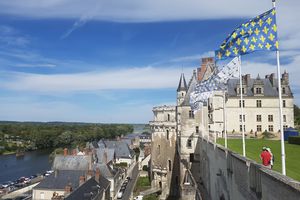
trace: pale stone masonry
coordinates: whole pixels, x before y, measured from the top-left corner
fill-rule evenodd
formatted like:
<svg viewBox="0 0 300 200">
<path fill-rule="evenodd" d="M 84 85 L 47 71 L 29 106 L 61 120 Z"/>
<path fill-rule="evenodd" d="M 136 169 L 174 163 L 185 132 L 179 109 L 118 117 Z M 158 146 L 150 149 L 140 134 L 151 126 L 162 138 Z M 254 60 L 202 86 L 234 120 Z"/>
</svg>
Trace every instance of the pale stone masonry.
<svg viewBox="0 0 300 200">
<path fill-rule="evenodd" d="M 201 68 L 194 72 L 189 82 L 187 83 L 183 74 L 181 74 L 177 90 L 177 102 L 176 106 L 161 106 L 153 108 L 154 120 L 150 122 L 152 133 L 151 167 L 150 168 L 152 188 L 161 190 L 160 199 L 176 199 L 195 200 L 206 199 L 205 194 L 216 199 L 229 199 L 242 196 L 238 192 L 226 190 L 232 187 L 229 174 L 225 177 L 226 171 L 223 171 L 229 163 L 225 160 L 228 155 L 222 152 L 222 160 L 217 160 L 218 152 L 213 153 L 215 146 L 208 145 L 207 139 L 211 141 L 216 137 L 213 136 L 223 137 L 224 123 L 224 119 L 227 119 L 227 133 L 240 135 L 240 118 L 240 106 L 244 105 L 239 100 L 239 79 L 229 79 L 227 92 L 215 92 L 213 97 L 209 99 L 207 103 L 204 103 L 201 109 L 195 113 L 191 110 L 190 103 L 190 94 L 194 89 L 197 83 L 205 80 L 214 72 L 215 64 L 213 58 L 203 58 Z M 253 136 L 261 134 L 264 131 L 272 132 L 278 135 L 279 125 L 278 93 L 277 80 L 273 74 L 261 78 L 259 76 L 252 78 L 248 75 L 243 76 L 243 87 L 242 89 L 244 100 L 245 130 L 248 135 Z M 294 127 L 293 108 L 293 95 L 290 88 L 288 73 L 284 72 L 281 78 L 283 98 L 283 119 L 285 127 Z M 243 171 L 249 171 L 247 164 L 242 164 Z M 200 189 L 207 192 L 200 194 Z M 235 178 L 240 181 L 238 173 Z M 256 180 L 257 184 L 261 184 L 260 180 Z M 230 166 L 236 168 L 237 164 Z M 240 189 L 242 185 L 235 186 Z M 217 170 L 212 172 L 211 168 Z M 256 194 L 260 195 L 259 190 Z M 228 176 L 230 180 L 226 180 Z"/>
<path fill-rule="evenodd" d="M 275 133 L 275 135 L 279 135 L 279 108 L 277 80 L 273 74 L 265 76 L 262 80 L 259 75 L 255 79 L 251 78 L 249 74 L 242 77 L 243 87 L 242 91 L 243 93 L 243 103 L 240 102 L 239 83 L 239 79 L 229 79 L 226 97 L 226 112 L 227 132 L 230 134 L 242 133 L 242 130 L 241 119 L 242 121 L 241 108 L 242 103 L 244 107 L 244 129 L 247 134 L 251 136 L 259 135 L 265 131 Z M 210 132 L 216 133 L 221 137 L 223 130 L 223 114 L 223 94 L 217 92 L 214 97 L 209 99 L 209 124 Z M 283 120 L 284 128 L 294 127 L 294 107 L 293 96 L 289 84 L 288 72 L 284 72 L 281 77 L 283 106 Z"/>
</svg>

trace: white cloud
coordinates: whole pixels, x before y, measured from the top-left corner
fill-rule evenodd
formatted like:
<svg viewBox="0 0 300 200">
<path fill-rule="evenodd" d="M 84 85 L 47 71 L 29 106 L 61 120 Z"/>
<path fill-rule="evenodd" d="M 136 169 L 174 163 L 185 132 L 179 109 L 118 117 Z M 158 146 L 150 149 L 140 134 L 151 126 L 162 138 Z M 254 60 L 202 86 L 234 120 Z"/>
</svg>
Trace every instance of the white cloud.
<svg viewBox="0 0 300 200">
<path fill-rule="evenodd" d="M 0 1 L 0 14 L 4 14 L 32 18 L 45 18 L 72 19 L 76 20 L 72 27 L 62 36 L 63 39 L 75 30 L 83 25 L 89 20 L 97 20 L 127 22 L 146 22 L 165 21 L 188 20 L 223 19 L 242 18 L 251 18 L 271 8 L 272 7 L 271 0 L 254 0 L 248 1 L 244 0 L 215 0 L 211 1 L 203 0 L 188 0 L 184 1 L 180 0 L 125 0 L 121 1 L 117 0 L 112 0 L 108 1 L 104 0 L 50 0 L 46 1 L 34 0 L 18 1 L 20 0 L 12 0 L 8 1 Z M 282 49 L 299 49 L 300 37 L 300 27 L 298 21 L 300 14 L 298 11 L 300 7 L 300 1 L 296 0 L 277 1 L 277 14 L 280 41 Z M 27 43 L 20 38 L 19 43 Z"/>
<path fill-rule="evenodd" d="M 135 68 L 119 69 L 102 72 L 93 71 L 93 72 L 70 74 L 50 74 L 44 75 L 40 74 L 20 73 L 11 73 L 7 72 L 2 75 L 2 79 L 0 87 L 11 90 L 28 91 L 40 92 L 44 93 L 51 92 L 62 92 L 91 91 L 114 89 L 147 89 L 170 88 L 176 87 L 181 71 L 180 69 L 173 67 L 156 68 L 152 67 L 144 67 L 140 68 Z M 192 68 L 184 68 L 188 75 L 192 72 Z"/>
</svg>

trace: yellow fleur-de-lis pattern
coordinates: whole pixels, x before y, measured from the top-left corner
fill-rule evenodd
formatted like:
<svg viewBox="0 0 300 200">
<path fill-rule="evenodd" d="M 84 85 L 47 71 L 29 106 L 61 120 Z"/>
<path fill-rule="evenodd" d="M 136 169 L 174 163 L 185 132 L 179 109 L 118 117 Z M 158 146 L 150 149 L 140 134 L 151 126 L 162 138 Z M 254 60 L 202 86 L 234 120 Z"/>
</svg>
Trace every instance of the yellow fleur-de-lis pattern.
<svg viewBox="0 0 300 200">
<path fill-rule="evenodd" d="M 220 48 L 216 52 L 216 59 L 224 59 L 229 57 L 233 57 L 250 53 L 257 51 L 263 50 L 274 51 L 278 50 L 279 45 L 278 42 L 277 35 L 276 12 L 275 8 L 274 8 L 242 24 L 231 33 L 221 45 Z"/>
</svg>

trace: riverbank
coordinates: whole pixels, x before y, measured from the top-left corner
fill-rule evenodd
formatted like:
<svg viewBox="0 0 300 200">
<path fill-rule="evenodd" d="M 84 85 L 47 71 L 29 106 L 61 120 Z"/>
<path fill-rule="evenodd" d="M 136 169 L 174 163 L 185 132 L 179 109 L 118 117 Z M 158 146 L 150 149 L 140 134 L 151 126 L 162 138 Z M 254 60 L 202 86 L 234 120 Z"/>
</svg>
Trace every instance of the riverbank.
<svg viewBox="0 0 300 200">
<path fill-rule="evenodd" d="M 53 149 L 49 150 L 40 150 L 25 152 L 25 156 L 18 157 L 17 158 L 15 154 L 12 154 L 0 155 L 0 183 L 18 179 L 18 178 L 23 176 L 27 177 L 32 175 L 35 174 L 42 173 L 46 171 L 51 169 L 51 164 L 49 161 L 49 155 L 51 154 L 52 150 Z"/>
</svg>

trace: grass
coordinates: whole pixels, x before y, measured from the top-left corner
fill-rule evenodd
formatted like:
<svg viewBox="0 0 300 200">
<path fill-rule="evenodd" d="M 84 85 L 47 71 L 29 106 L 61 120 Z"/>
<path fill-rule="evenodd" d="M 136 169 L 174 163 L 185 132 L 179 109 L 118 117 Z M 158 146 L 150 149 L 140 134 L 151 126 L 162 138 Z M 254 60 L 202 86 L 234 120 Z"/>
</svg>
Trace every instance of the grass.
<svg viewBox="0 0 300 200">
<path fill-rule="evenodd" d="M 155 194 L 149 194 L 151 195 L 144 196 L 143 199 L 144 200 L 158 200 L 158 196 Z"/>
<path fill-rule="evenodd" d="M 151 184 L 149 180 L 149 177 L 138 177 L 138 179 L 136 185 L 134 189 L 134 191 L 133 191 L 135 196 L 137 195 L 142 191 L 149 189 L 151 186 Z"/>
<path fill-rule="evenodd" d="M 263 146 L 270 147 L 275 159 L 275 160 L 273 169 L 281 173 L 282 168 L 281 163 L 281 146 L 280 141 L 275 140 L 253 139 L 246 139 L 246 156 L 251 159 L 257 161 L 255 162 L 261 163 L 260 154 Z M 300 181 L 300 161 L 299 157 L 300 153 L 300 145 L 290 144 L 286 142 L 285 143 L 286 165 L 286 175 L 296 180 Z M 228 148 L 237 153 L 242 154 L 242 139 L 228 139 Z M 217 143 L 224 145 L 224 139 L 218 139 Z"/>
</svg>

